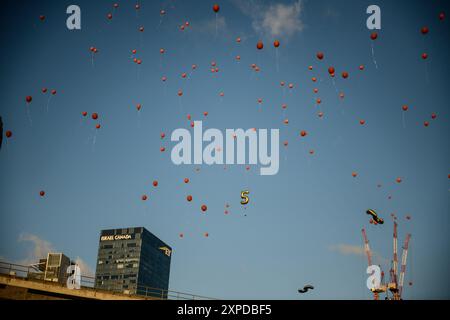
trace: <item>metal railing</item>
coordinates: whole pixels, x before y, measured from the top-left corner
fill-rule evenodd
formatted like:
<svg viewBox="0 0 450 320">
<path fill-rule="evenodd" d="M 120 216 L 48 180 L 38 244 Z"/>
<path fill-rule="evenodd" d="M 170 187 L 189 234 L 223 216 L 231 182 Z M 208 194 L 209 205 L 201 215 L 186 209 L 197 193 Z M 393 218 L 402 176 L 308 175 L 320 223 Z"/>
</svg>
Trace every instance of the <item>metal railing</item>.
<svg viewBox="0 0 450 320">
<path fill-rule="evenodd" d="M 85 275 L 81 275 L 81 288 L 105 293 L 118 294 L 141 297 L 152 299 L 165 300 L 216 300 L 213 298 L 188 293 L 162 289 L 160 288 L 155 288 L 137 284 L 130 290 L 123 290 L 123 281 L 118 279 L 116 283 L 113 282 L 111 286 L 117 288 L 107 289 L 109 290 L 103 289 L 95 288 L 95 277 Z M 44 277 L 45 273 L 32 266 L 27 266 L 0 261 L 0 274 L 13 278 L 43 283 L 50 283 L 57 286 L 66 287 L 67 278 L 71 275 L 65 274 L 58 282 L 47 280 Z"/>
</svg>

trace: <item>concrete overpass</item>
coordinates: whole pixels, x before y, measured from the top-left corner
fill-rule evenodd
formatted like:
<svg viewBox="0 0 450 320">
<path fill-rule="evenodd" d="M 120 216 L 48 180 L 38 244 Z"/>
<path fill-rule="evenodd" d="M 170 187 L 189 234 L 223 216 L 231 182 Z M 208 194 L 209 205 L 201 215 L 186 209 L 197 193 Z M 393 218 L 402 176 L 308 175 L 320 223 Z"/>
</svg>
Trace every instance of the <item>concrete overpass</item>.
<svg viewBox="0 0 450 320">
<path fill-rule="evenodd" d="M 44 281 L 35 280 L 8 275 L 0 274 L 0 299 L 7 300 L 154 300 L 156 298 L 133 295 L 129 295 L 101 290 L 97 290 L 93 288 L 85 287 L 81 287 L 81 289 L 69 289 L 61 284 Z"/>
</svg>

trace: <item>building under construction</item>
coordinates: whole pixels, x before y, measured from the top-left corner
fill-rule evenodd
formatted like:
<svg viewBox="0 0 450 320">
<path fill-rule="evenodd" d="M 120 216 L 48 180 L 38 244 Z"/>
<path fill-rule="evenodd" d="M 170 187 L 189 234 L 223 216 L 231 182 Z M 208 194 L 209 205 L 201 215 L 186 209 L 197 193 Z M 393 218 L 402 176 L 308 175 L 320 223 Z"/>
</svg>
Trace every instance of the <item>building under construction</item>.
<svg viewBox="0 0 450 320">
<path fill-rule="evenodd" d="M 408 250 L 409 242 L 411 238 L 411 234 L 407 234 L 402 248 L 403 250 L 401 260 L 400 274 L 399 271 L 398 266 L 397 223 L 394 217 L 393 244 L 393 258 L 391 261 L 391 267 L 389 273 L 389 280 L 387 284 L 385 281 L 385 276 L 384 271 L 381 271 L 381 282 L 379 286 L 370 289 L 373 293 L 375 300 L 379 300 L 381 294 L 385 293 L 385 300 L 401 300 L 403 291 L 404 280 L 406 269 Z M 372 267 L 372 253 L 370 249 L 369 243 L 365 229 L 363 227 L 362 231 L 364 242 L 364 248 L 368 261 L 368 265 Z"/>
</svg>

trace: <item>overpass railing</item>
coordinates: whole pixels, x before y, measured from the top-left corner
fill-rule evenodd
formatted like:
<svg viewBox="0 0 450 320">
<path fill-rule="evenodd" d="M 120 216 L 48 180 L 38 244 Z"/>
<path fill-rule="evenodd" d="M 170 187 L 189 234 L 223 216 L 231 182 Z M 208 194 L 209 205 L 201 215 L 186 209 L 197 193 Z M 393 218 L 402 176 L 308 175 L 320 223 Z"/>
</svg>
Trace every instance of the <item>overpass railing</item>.
<svg viewBox="0 0 450 320">
<path fill-rule="evenodd" d="M 81 275 L 81 288 L 102 292 L 122 294 L 133 296 L 143 297 L 152 299 L 173 300 L 214 300 L 213 298 L 182 292 L 150 287 L 138 284 L 131 290 L 123 290 L 123 280 L 118 280 L 113 282 L 109 290 L 95 288 L 95 277 L 88 275 Z M 67 286 L 67 280 L 70 275 L 65 273 L 63 276 L 58 277 L 57 281 L 45 280 L 45 272 L 40 270 L 35 266 L 28 266 L 0 261 L 0 274 L 13 278 L 17 278 L 36 282 L 47 283 L 63 287 Z"/>
</svg>

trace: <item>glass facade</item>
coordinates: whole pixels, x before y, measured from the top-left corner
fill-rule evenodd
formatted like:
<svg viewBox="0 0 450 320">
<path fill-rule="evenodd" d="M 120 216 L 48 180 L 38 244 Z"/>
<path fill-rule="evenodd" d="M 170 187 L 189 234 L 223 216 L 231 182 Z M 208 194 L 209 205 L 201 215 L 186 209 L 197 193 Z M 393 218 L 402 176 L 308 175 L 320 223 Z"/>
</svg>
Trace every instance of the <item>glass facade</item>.
<svg viewBox="0 0 450 320">
<path fill-rule="evenodd" d="M 166 299 L 169 284 L 171 253 L 173 249 L 143 227 L 137 228 L 128 228 L 120 229 L 102 230 L 100 234 L 96 273 L 95 287 L 101 289 L 129 294 L 137 294 L 148 295 Z"/>
</svg>

